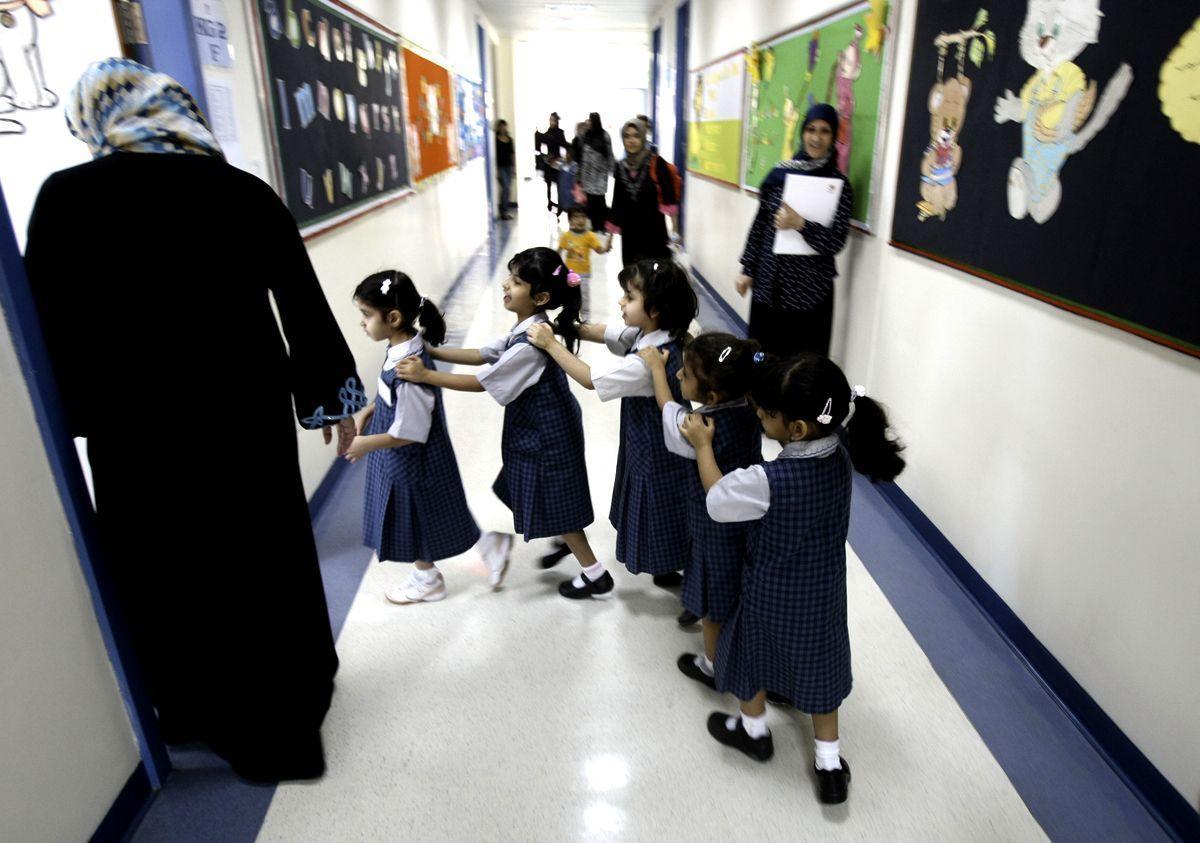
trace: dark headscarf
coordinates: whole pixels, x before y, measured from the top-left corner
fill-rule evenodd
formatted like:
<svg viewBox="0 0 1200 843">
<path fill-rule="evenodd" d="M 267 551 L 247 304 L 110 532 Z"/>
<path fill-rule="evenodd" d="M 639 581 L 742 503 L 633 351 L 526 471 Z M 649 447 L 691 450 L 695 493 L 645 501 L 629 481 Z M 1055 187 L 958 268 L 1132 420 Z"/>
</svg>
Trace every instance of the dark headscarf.
<svg viewBox="0 0 1200 843">
<path fill-rule="evenodd" d="M 782 185 L 787 175 L 801 173 L 828 177 L 837 173 L 836 153 L 832 144 L 828 153 L 822 159 L 813 159 L 806 151 L 802 139 L 800 145 L 793 159 L 781 162 L 766 176 L 760 189 Z M 801 132 L 802 137 L 805 128 L 814 120 L 823 120 L 830 125 L 833 139 L 837 137 L 839 119 L 837 111 L 831 104 L 819 103 L 810 108 L 806 115 Z"/>
<path fill-rule="evenodd" d="M 593 112 L 589 116 L 589 127 L 584 135 L 584 142 L 590 147 L 602 155 L 606 153 L 606 149 L 605 134 L 599 113 Z"/>
</svg>

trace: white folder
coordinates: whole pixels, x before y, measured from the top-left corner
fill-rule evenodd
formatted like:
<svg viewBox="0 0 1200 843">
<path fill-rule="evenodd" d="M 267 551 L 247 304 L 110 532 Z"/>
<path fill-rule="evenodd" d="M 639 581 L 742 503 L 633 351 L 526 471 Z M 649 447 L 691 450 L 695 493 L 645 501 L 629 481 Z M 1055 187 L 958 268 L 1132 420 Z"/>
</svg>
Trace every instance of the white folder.
<svg viewBox="0 0 1200 843">
<path fill-rule="evenodd" d="M 826 226 L 831 225 L 835 217 L 844 183 L 843 179 L 794 174 L 786 175 L 782 200 L 806 220 Z M 773 250 L 775 254 L 812 255 L 817 254 L 804 238 L 801 232 L 794 230 L 777 230 Z"/>
</svg>

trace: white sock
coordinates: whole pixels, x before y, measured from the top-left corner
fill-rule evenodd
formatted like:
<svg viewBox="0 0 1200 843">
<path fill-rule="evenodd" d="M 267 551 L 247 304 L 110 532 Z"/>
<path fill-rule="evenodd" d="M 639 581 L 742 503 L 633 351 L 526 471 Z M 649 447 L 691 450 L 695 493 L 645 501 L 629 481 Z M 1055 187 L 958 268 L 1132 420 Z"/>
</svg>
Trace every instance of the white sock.
<svg viewBox="0 0 1200 843">
<path fill-rule="evenodd" d="M 425 570 L 414 568 L 414 577 L 420 582 L 426 584 L 431 584 L 436 581 L 439 572 L 435 566 Z"/>
<path fill-rule="evenodd" d="M 581 574 L 585 574 L 590 582 L 596 582 L 605 572 L 605 568 L 602 562 L 598 561 L 595 564 L 581 569 Z M 578 576 L 572 581 L 572 585 L 577 588 L 583 587 L 584 583 L 582 576 Z"/>
<path fill-rule="evenodd" d="M 769 729 L 766 724 L 766 712 L 762 715 L 755 717 L 742 712 L 741 719 L 744 727 L 749 736 L 755 739 L 762 738 L 769 734 Z"/>
<path fill-rule="evenodd" d="M 715 673 L 713 664 L 707 657 L 705 653 L 695 655 L 695 664 L 707 677 L 714 677 Z"/>
<path fill-rule="evenodd" d="M 840 754 L 840 741 L 836 739 L 832 741 L 823 741 L 819 739 L 815 739 L 816 768 L 820 770 L 836 770 L 841 769 Z"/>
</svg>

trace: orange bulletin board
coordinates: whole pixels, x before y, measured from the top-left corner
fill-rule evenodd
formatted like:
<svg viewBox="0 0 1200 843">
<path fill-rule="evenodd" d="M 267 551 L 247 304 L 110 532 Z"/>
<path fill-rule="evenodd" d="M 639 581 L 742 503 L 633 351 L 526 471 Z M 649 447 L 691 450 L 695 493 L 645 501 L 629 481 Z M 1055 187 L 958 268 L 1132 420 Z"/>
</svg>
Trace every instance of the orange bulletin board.
<svg viewBox="0 0 1200 843">
<path fill-rule="evenodd" d="M 449 70 L 409 49 L 403 48 L 407 100 L 406 117 L 412 181 L 417 182 L 453 167 L 458 141 L 454 125 L 452 76 Z"/>
</svg>

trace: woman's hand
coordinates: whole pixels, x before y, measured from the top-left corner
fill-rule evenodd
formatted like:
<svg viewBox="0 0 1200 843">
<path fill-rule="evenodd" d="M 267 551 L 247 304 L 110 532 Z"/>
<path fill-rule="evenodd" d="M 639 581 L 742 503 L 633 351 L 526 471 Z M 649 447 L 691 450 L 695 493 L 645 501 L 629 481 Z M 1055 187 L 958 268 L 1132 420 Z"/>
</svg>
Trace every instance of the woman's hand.
<svg viewBox="0 0 1200 843">
<path fill-rule="evenodd" d="M 371 450 L 366 443 L 366 438 L 362 436 L 356 436 L 349 445 L 345 453 L 345 459 L 352 463 L 356 462 L 366 456 Z"/>
<path fill-rule="evenodd" d="M 706 447 L 711 447 L 715 433 L 715 423 L 701 414 L 695 413 L 688 413 L 680 427 L 680 431 L 696 451 Z"/>
<path fill-rule="evenodd" d="M 639 357 L 648 369 L 652 372 L 657 368 L 665 371 L 667 361 L 669 357 L 669 351 L 652 346 L 641 349 L 638 353 Z"/>
<path fill-rule="evenodd" d="M 527 330 L 526 335 L 530 343 L 536 347 L 542 349 L 546 349 L 557 342 L 554 335 L 553 329 L 548 323 L 537 323 L 530 326 Z"/>
<path fill-rule="evenodd" d="M 744 298 L 747 294 L 753 285 L 753 280 L 751 276 L 744 274 L 740 274 L 735 281 L 735 287 L 738 294 Z"/>
<path fill-rule="evenodd" d="M 780 206 L 775 215 L 775 225 L 777 229 L 784 230 L 793 230 L 802 231 L 807 221 L 785 202 L 781 202 Z"/>
<path fill-rule="evenodd" d="M 419 357 L 411 356 L 400 361 L 395 368 L 396 375 L 402 379 L 409 382 L 420 383 L 424 382 L 428 374 L 428 371 Z"/>
</svg>

